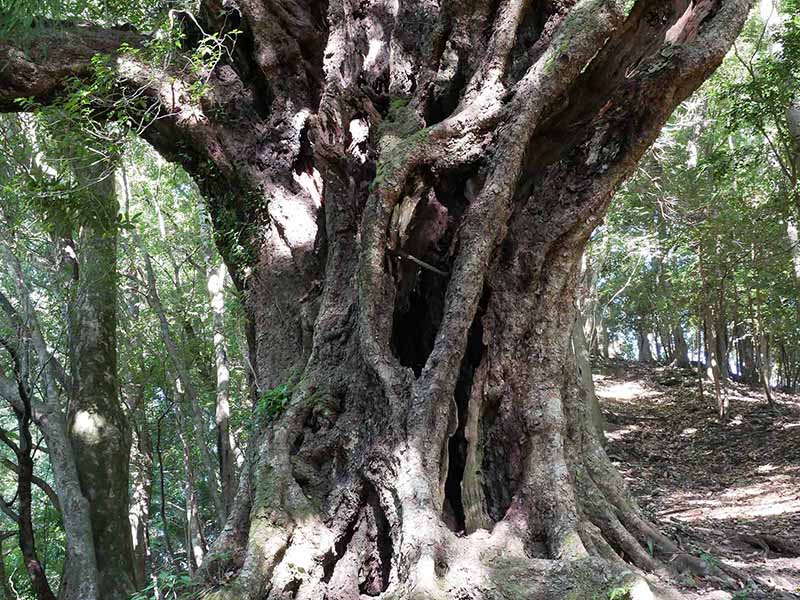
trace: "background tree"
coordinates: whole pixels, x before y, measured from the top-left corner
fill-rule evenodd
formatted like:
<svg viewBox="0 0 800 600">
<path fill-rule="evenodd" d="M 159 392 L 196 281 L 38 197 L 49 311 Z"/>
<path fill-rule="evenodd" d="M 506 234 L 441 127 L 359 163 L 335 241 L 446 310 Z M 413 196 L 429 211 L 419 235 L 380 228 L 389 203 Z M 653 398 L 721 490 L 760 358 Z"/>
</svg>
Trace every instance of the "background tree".
<svg viewBox="0 0 800 600">
<path fill-rule="evenodd" d="M 796 95 L 798 87 L 797 23 L 790 3 L 764 2 L 748 23 L 722 68 L 697 97 L 678 112 L 621 194 L 591 252 L 593 256 L 609 254 L 597 294 L 609 307 L 601 318 L 608 322 L 619 342 L 634 334 L 636 317 L 641 314 L 678 323 L 682 337 L 694 337 L 699 314 L 704 349 L 699 359 L 710 366 L 712 353 L 717 359 L 721 391 L 729 377 L 761 386 L 769 401 L 773 385 L 793 388 L 797 304 L 793 259 L 796 244 L 792 240 L 796 183 L 792 178 L 793 147 L 783 109 Z M 661 336 L 666 347 L 679 345 L 674 334 Z"/>
</svg>

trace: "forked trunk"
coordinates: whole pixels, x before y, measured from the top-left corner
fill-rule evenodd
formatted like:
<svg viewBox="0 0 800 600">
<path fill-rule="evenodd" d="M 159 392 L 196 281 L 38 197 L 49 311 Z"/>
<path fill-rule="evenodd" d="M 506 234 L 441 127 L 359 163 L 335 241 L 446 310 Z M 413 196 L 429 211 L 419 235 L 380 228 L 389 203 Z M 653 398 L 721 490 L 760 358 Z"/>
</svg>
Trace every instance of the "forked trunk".
<svg viewBox="0 0 800 600">
<path fill-rule="evenodd" d="M 487 47 L 489 59 L 459 62 L 456 41 L 470 22 L 456 19 L 447 33 L 429 30 L 440 53 L 439 73 L 421 71 L 416 82 L 391 79 L 387 104 L 378 107 L 350 87 L 368 64 L 352 54 L 350 37 L 373 36 L 385 15 L 367 15 L 353 24 L 347 20 L 348 4 L 331 3 L 324 90 L 318 112 L 294 127 L 292 161 L 268 162 L 269 178 L 246 187 L 266 191 L 270 212 L 249 264 L 236 265 L 224 240 L 220 247 L 247 293 L 255 365 L 262 391 L 288 383 L 288 407 L 265 418 L 253 476 L 249 527 L 239 527 L 243 551 L 223 554 L 240 557 L 238 578 L 211 594 L 215 598 L 406 598 L 505 597 L 560 598 L 570 593 L 555 574 L 561 572 L 581 599 L 623 583 L 620 556 L 649 571 L 680 551 L 646 522 L 600 445 L 569 347 L 581 254 L 615 187 L 629 171 L 675 105 L 700 79 L 682 77 L 651 54 L 652 27 L 645 18 L 655 10 L 638 5 L 627 23 L 611 4 L 585 2 L 551 15 L 544 30 L 536 23 L 540 9 L 508 1 L 493 16 L 496 30 Z M 210 189 L 215 227 L 224 233 L 227 200 Z M 512 37 L 523 31 L 540 40 L 527 55 Z M 683 16 L 690 29 L 711 13 L 691 7 Z M 395 36 L 403 36 L 411 16 L 400 11 Z M 392 59 L 383 43 L 375 40 L 376 61 Z M 414 27 L 432 27 L 420 6 Z M 223 570 L 212 548 L 208 573 Z M 495 89 L 514 89 L 517 95 L 505 102 Z M 714 10 L 738 12 L 746 5 L 727 4 Z M 665 23 L 681 15 L 665 8 Z"/>
</svg>

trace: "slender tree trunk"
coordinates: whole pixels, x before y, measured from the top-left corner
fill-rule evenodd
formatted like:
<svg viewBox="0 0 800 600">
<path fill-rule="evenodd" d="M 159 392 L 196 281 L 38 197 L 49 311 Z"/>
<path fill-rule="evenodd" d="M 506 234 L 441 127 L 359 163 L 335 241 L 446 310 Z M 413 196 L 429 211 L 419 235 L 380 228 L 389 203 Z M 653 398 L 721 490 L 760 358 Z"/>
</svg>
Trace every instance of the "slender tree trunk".
<svg viewBox="0 0 800 600">
<path fill-rule="evenodd" d="M 680 324 L 676 324 L 672 332 L 674 343 L 673 361 L 676 366 L 680 368 L 689 368 L 690 364 L 688 352 L 688 346 L 682 328 Z"/>
<path fill-rule="evenodd" d="M 763 390 L 768 404 L 772 405 L 773 401 L 770 378 L 771 372 L 771 366 L 769 354 L 769 335 L 765 332 L 761 330 L 759 337 L 759 358 L 758 362 L 760 371 L 760 378 Z"/>
<path fill-rule="evenodd" d="M 698 251 L 702 289 L 702 318 L 705 325 L 708 357 L 707 372 L 713 384 L 718 416 L 721 421 L 727 419 L 727 396 L 723 390 L 720 366 L 719 345 L 718 341 L 714 305 L 710 302 L 703 254 L 702 247 Z"/>
<path fill-rule="evenodd" d="M 150 256 L 139 238 L 138 234 L 134 234 L 143 259 L 148 295 L 148 302 L 153 309 L 159 321 L 160 333 L 170 359 L 171 365 L 177 375 L 190 408 L 191 423 L 193 428 L 193 438 L 197 443 L 208 483 L 209 492 L 216 511 L 217 521 L 220 528 L 224 525 L 226 518 L 225 506 L 220 491 L 218 472 L 216 462 L 213 458 L 206 441 L 206 427 L 203 411 L 199 404 L 199 399 L 188 367 L 171 333 L 171 328 L 158 291 L 155 275 Z"/>
<path fill-rule="evenodd" d="M 767 402 L 771 405 L 773 401 L 771 389 L 771 362 L 769 352 L 769 335 L 764 325 L 762 315 L 762 310 L 763 300 L 758 293 L 749 295 L 749 303 L 752 320 L 755 341 L 756 359 L 756 365 L 758 370 L 760 382 L 764 391 Z M 754 244 L 751 250 L 754 258 L 758 255 Z"/>
<path fill-rule="evenodd" d="M 759 337 L 755 311 L 754 308 L 752 294 L 748 292 L 746 300 L 748 310 L 746 335 L 743 330 L 742 338 L 743 368 L 743 373 L 746 377 L 745 381 L 754 387 L 759 384 L 761 376 L 758 367 L 758 351 Z"/>
<path fill-rule="evenodd" d="M 38 371 L 42 379 L 44 398 L 41 402 L 31 400 L 31 416 L 43 434 L 46 442 L 56 490 L 61 508 L 67 548 L 66 563 L 71 577 L 62 576 L 59 597 L 66 600 L 96 600 L 98 596 L 98 573 L 89 503 L 81 488 L 76 457 L 69 437 L 67 421 L 61 406 L 61 391 L 70 389 L 71 384 L 62 366 L 51 353 L 43 336 L 37 315 L 31 302 L 31 294 L 24 277 L 21 265 L 12 251 L 10 240 L 4 237 L 0 241 L 0 249 L 20 300 L 19 313 L 0 292 L 0 306 L 7 317 L 30 343 L 38 364 Z M 22 398 L 17 394 L 9 398 L 17 411 L 24 413 L 26 409 Z"/>
<path fill-rule="evenodd" d="M 190 574 L 194 575 L 203 564 L 205 556 L 208 550 L 203 531 L 203 527 L 197 499 L 197 483 L 194 472 L 191 446 L 186 433 L 186 420 L 182 408 L 184 391 L 178 379 L 175 383 L 176 430 L 182 446 L 185 478 L 185 519 L 186 523 L 185 536 L 185 544 Z"/>
<path fill-rule="evenodd" d="M 131 503 L 129 511 L 129 518 L 133 542 L 134 566 L 136 589 L 141 589 L 147 585 L 147 563 L 149 556 L 149 539 L 148 524 L 150 517 L 150 507 L 152 486 L 153 455 L 146 415 L 141 414 L 139 423 L 134 432 L 134 451 L 131 458 L 134 469 L 131 488 Z"/>
<path fill-rule="evenodd" d="M 236 467 L 235 445 L 230 425 L 230 380 L 224 328 L 224 318 L 225 306 L 224 293 L 227 270 L 223 262 L 216 269 L 212 263 L 212 240 L 207 226 L 204 221 L 201 226 L 204 237 L 204 245 L 206 249 L 207 279 L 207 287 L 212 315 L 212 328 L 215 370 L 216 370 L 216 394 L 215 415 L 221 491 L 223 499 L 226 518 L 232 509 L 238 485 Z"/>
<path fill-rule="evenodd" d="M 728 332 L 725 310 L 724 284 L 720 284 L 716 296 L 716 301 L 714 309 L 714 318 L 715 335 L 717 342 L 717 347 L 716 351 L 719 361 L 720 376 L 723 382 L 727 382 L 730 378 Z"/>
<path fill-rule="evenodd" d="M 783 390 L 788 391 L 791 383 L 791 376 L 792 370 L 788 352 L 787 352 L 784 339 L 781 338 L 778 343 L 780 351 L 780 386 Z"/>
<path fill-rule="evenodd" d="M 713 324 L 713 313 L 706 304 L 705 308 L 704 319 L 706 325 L 708 353 L 708 363 L 707 370 L 708 376 L 712 383 L 717 406 L 718 418 L 724 421 L 727 417 L 725 393 L 723 389 L 721 371 L 719 367 L 720 363 L 718 346 L 716 334 L 716 330 Z"/>
<path fill-rule="evenodd" d="M 580 282 L 577 300 L 578 308 L 571 334 L 571 344 L 577 369 L 577 379 L 579 387 L 589 405 L 596 434 L 603 444 L 605 443 L 605 420 L 596 394 L 592 376 L 590 353 L 585 331 L 594 329 L 594 322 L 590 329 L 587 325 L 587 318 L 594 318 L 597 308 L 594 296 L 598 273 L 588 264 L 586 255 L 584 255 L 581 262 Z"/>
<path fill-rule="evenodd" d="M 116 339 L 117 311 L 117 285 L 116 262 L 119 208 L 113 174 L 103 171 L 104 163 L 99 167 L 79 167 L 80 180 L 84 182 L 89 198 L 78 244 L 78 277 L 75 305 L 72 309 L 73 331 L 71 366 L 72 384 L 69 418 L 70 439 L 75 452 L 82 489 L 90 505 L 101 598 L 126 600 L 135 589 L 133 551 L 129 520 L 129 462 L 131 443 L 131 431 L 121 400 L 117 376 Z"/>
<path fill-rule="evenodd" d="M 798 295 L 800 295 L 800 237 L 797 222 L 798 215 L 796 211 L 800 209 L 800 200 L 798 186 L 798 177 L 800 177 L 800 96 L 796 96 L 789 104 L 786 109 L 786 121 L 789 133 L 791 137 L 793 154 L 790 158 L 791 171 L 787 187 L 792 196 L 790 205 L 795 209 L 786 221 L 787 236 L 790 244 L 793 271 L 795 280 L 795 285 Z"/>
<path fill-rule="evenodd" d="M 653 335 L 655 348 L 655 362 L 661 362 L 664 358 L 664 348 L 658 329 Z"/>
<path fill-rule="evenodd" d="M 584 328 L 579 314 L 574 327 L 571 340 L 578 373 L 578 379 L 580 390 L 585 396 L 590 408 L 592 420 L 596 433 L 603 444 L 605 443 L 605 421 L 599 401 L 595 392 L 595 388 L 592 377 L 591 363 L 584 333 Z"/>
<path fill-rule="evenodd" d="M 610 359 L 609 342 L 609 334 L 605 320 L 603 318 L 600 322 L 598 341 L 599 346 L 600 354 L 604 359 Z"/>
<path fill-rule="evenodd" d="M 648 364 L 653 362 L 653 359 L 649 337 L 647 330 L 641 322 L 639 322 L 636 329 L 638 354 L 638 361 L 644 363 Z"/>
<path fill-rule="evenodd" d="M 168 411 L 162 414 L 158 419 L 156 423 L 156 455 L 158 460 L 159 474 L 159 513 L 161 522 L 165 548 L 172 564 L 177 565 L 178 563 L 174 549 L 171 542 L 169 521 L 167 516 L 166 503 L 166 491 L 164 467 L 162 447 L 162 422 L 169 413 Z"/>
<path fill-rule="evenodd" d="M 33 592 L 37 600 L 56 600 L 46 576 L 45 570 L 37 555 L 33 514 L 32 484 L 34 477 L 33 447 L 30 429 L 32 412 L 30 390 L 30 376 L 25 357 L 27 349 L 23 347 L 14 348 L 3 339 L 2 342 L 11 357 L 20 404 L 13 405 L 18 425 L 18 444 L 3 434 L 3 440 L 16 456 L 16 464 L 13 468 L 17 475 L 17 491 L 18 513 L 12 516 L 18 524 L 18 543 Z M 0 553 L 0 563 L 4 560 Z"/>
<path fill-rule="evenodd" d="M 698 305 L 697 318 L 696 341 L 697 369 L 698 383 L 698 396 L 701 403 L 704 401 L 703 381 L 704 375 L 703 368 L 702 351 L 703 347 L 702 338 L 702 325 L 703 321 L 702 316 L 702 309 Z"/>
<path fill-rule="evenodd" d="M 32 446 L 29 426 L 30 420 L 30 413 L 18 417 L 20 433 L 20 452 L 18 456 L 19 467 L 17 493 L 19 505 L 19 545 L 35 596 L 39 600 L 55 600 L 55 596 L 51 589 L 45 573 L 45 569 L 39 560 L 36 549 L 32 510 L 33 503 L 32 492 L 33 462 L 31 454 Z"/>
</svg>

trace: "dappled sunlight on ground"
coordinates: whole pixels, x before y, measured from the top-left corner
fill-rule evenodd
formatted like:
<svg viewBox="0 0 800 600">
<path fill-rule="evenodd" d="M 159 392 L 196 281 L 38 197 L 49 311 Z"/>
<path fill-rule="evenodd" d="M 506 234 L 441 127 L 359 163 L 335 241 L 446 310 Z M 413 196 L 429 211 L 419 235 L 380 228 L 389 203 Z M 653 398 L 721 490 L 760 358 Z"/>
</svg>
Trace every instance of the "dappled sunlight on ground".
<svg viewBox="0 0 800 600">
<path fill-rule="evenodd" d="M 638 381 L 630 381 L 616 382 L 607 378 L 604 379 L 598 378 L 598 383 L 597 394 L 600 399 L 614 399 L 618 401 L 624 401 L 639 400 L 648 398 L 652 399 L 662 395 L 653 390 L 645 387 Z"/>
<path fill-rule="evenodd" d="M 634 363 L 605 363 L 594 380 L 607 422 L 607 452 L 632 488 L 645 512 L 687 551 L 698 556 L 712 556 L 781 591 L 800 594 L 800 557 L 776 552 L 758 543 L 759 536 L 775 536 L 800 544 L 800 398 L 775 393 L 776 404 L 769 408 L 761 391 L 732 384 L 727 388 L 732 418 L 724 424 L 718 422 L 710 386 L 706 384 L 704 397 L 700 401 L 696 372 L 642 367 Z M 716 585 L 710 581 L 686 579 L 684 590 L 686 599 L 709 598 Z"/>
<path fill-rule="evenodd" d="M 770 478 L 759 484 L 734 488 L 707 498 L 697 498 L 690 495 L 675 494 L 672 500 L 684 502 L 686 509 L 673 514 L 674 518 L 690 521 L 699 517 L 725 520 L 777 515 L 800 512 L 800 488 L 793 493 L 786 487 L 795 485 L 789 476 L 781 478 Z"/>
<path fill-rule="evenodd" d="M 606 435 L 607 439 L 617 441 L 619 440 L 627 434 L 636 432 L 640 430 L 639 426 L 635 425 L 631 425 L 629 426 L 620 428 L 612 431 L 608 431 Z"/>
</svg>

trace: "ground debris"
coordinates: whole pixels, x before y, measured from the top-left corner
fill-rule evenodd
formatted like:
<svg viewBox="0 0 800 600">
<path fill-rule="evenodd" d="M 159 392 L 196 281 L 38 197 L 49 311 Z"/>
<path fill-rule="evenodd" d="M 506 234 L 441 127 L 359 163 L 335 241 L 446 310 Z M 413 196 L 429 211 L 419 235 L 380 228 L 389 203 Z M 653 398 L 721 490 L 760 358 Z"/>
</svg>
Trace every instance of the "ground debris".
<svg viewBox="0 0 800 600">
<path fill-rule="evenodd" d="M 712 395 L 699 399 L 697 372 L 616 361 L 595 365 L 597 393 L 608 422 L 608 452 L 622 472 L 645 512 L 687 552 L 739 574 L 741 589 L 723 591 L 713 582 L 687 577 L 682 590 L 688 599 L 731 598 L 800 598 L 800 455 L 800 397 L 774 392 L 775 405 L 768 406 L 762 392 L 734 382 L 725 387 L 731 404 L 731 418 L 725 423 L 718 422 Z"/>
</svg>

